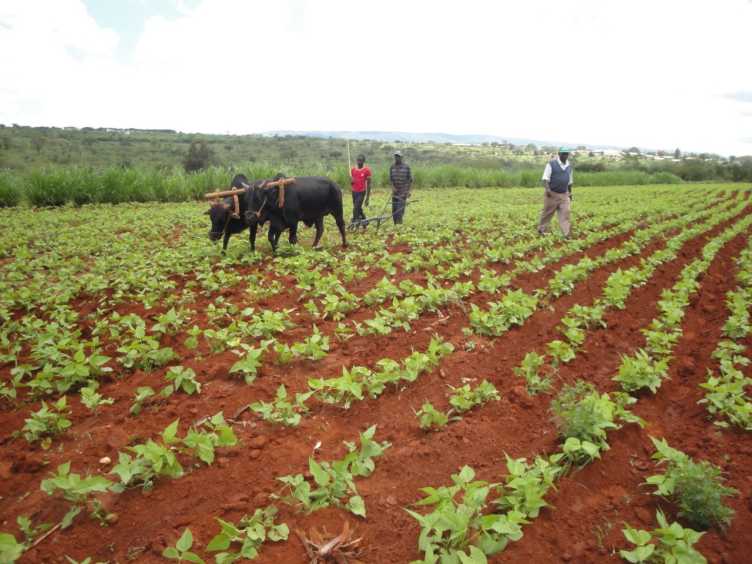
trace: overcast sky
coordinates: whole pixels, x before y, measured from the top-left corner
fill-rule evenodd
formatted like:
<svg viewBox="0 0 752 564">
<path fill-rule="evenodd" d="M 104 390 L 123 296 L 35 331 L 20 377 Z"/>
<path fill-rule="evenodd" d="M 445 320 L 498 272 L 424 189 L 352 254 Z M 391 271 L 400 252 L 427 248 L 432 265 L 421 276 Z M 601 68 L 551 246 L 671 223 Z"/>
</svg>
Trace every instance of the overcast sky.
<svg viewBox="0 0 752 564">
<path fill-rule="evenodd" d="M 376 130 L 491 134 L 567 142 L 719 152 L 728 155 L 752 154 L 752 2 L 748 0 L 516 1 L 310 0 L 0 0 L 0 124 L 161 128 L 210 133 L 251 133 L 272 130 Z"/>
</svg>

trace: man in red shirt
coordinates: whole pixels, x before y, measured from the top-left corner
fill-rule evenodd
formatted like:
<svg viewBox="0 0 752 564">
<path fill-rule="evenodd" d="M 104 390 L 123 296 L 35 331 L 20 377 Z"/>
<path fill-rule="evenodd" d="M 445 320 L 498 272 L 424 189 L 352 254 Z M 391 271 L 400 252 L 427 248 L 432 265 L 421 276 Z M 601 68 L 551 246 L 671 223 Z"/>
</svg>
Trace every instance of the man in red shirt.
<svg viewBox="0 0 752 564">
<path fill-rule="evenodd" d="M 357 165 L 350 170 L 353 204 L 353 210 L 352 223 L 366 219 L 363 209 L 363 205 L 368 206 L 369 202 L 371 188 L 372 174 L 370 168 L 365 165 L 365 157 L 361 153 L 356 160 Z"/>
</svg>

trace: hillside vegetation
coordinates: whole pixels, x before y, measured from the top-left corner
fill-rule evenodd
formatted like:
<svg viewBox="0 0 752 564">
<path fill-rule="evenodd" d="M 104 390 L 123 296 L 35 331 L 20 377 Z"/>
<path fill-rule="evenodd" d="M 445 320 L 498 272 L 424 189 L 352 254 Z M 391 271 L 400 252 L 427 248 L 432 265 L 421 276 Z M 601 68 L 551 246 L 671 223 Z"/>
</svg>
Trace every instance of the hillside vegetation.
<svg viewBox="0 0 752 564">
<path fill-rule="evenodd" d="M 66 203 L 114 203 L 128 201 L 179 201 L 197 198 L 207 190 L 227 186 L 234 172 L 242 172 L 253 178 L 265 177 L 281 172 L 290 175 L 328 175 L 345 188 L 348 184 L 348 155 L 346 142 L 340 139 L 297 136 L 229 135 L 200 135 L 161 130 L 114 130 L 102 128 L 37 128 L 15 126 L 0 128 L 0 205 L 15 205 L 25 202 L 35 205 L 58 205 Z M 442 143 L 406 143 L 375 141 L 355 141 L 350 144 L 351 159 L 363 152 L 374 171 L 377 186 L 388 186 L 388 168 L 393 150 L 400 149 L 413 170 L 416 188 L 437 187 L 485 187 L 538 186 L 541 172 L 546 161 L 555 151 L 555 147 L 493 143 L 478 145 L 457 145 Z M 612 185 L 678 183 L 686 181 L 752 181 L 752 158 L 725 159 L 715 155 L 687 155 L 673 159 L 674 154 L 644 155 L 635 149 L 609 158 L 580 146 L 574 158 L 577 185 Z"/>
</svg>

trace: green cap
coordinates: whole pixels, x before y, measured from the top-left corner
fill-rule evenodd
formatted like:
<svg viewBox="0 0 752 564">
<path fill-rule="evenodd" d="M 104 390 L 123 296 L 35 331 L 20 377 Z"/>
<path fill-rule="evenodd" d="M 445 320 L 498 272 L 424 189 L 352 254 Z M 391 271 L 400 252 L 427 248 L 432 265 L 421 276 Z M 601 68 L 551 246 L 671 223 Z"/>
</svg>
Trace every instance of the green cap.
<svg viewBox="0 0 752 564">
<path fill-rule="evenodd" d="M 560 146 L 558 150 L 559 153 L 570 153 L 573 151 L 568 147 L 564 146 Z"/>
</svg>

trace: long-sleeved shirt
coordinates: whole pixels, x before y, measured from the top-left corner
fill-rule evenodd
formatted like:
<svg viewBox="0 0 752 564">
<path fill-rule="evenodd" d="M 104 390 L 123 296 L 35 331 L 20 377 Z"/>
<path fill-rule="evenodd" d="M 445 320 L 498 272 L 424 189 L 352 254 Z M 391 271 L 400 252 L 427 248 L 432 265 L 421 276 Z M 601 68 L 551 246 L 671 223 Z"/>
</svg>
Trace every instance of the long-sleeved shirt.
<svg viewBox="0 0 752 564">
<path fill-rule="evenodd" d="M 410 168 L 407 164 L 402 163 L 398 165 L 396 163 L 390 167 L 390 182 L 392 185 L 395 192 L 403 193 L 408 191 L 413 181 Z"/>
</svg>

